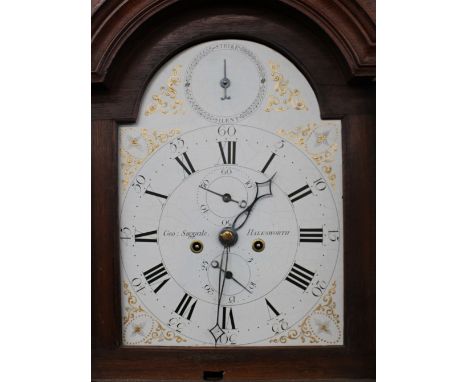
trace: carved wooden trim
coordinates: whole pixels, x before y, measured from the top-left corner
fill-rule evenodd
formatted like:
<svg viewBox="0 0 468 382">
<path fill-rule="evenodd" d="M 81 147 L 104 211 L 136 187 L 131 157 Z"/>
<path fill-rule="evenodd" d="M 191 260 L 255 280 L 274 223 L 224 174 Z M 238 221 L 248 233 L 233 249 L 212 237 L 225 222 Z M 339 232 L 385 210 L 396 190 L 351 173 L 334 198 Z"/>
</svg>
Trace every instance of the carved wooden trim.
<svg viewBox="0 0 468 382">
<path fill-rule="evenodd" d="M 375 67 L 376 63 L 375 50 L 375 22 L 371 19 L 367 13 L 357 2 L 348 0 L 280 0 L 284 3 L 295 8 L 323 29 L 328 36 L 332 39 L 346 60 L 350 71 L 354 77 L 369 76 L 375 76 Z"/>
<path fill-rule="evenodd" d="M 346 61 L 349 71 L 353 77 L 364 77 L 375 76 L 375 22 L 356 0 L 270 0 L 270 4 L 279 3 L 294 9 L 320 27 L 334 42 Z M 93 83 L 103 83 L 118 52 L 128 38 L 149 19 L 167 9 L 184 4 L 188 5 L 186 0 L 106 0 L 98 3 L 93 9 L 92 22 L 92 55 L 91 70 Z M 191 0 L 190 5 L 195 7 L 199 4 L 207 4 L 205 0 Z"/>
<path fill-rule="evenodd" d="M 375 69 L 375 24 L 372 11 L 368 13 L 360 4 L 369 4 L 370 0 L 94 0 L 92 23 L 92 173 L 92 381 L 203 380 L 203 371 L 224 370 L 225 380 L 302 381 L 372 381 L 375 376 L 375 92 L 375 83 L 369 80 L 348 82 L 350 76 L 355 78 L 373 76 Z M 204 348 L 135 348 L 122 346 L 121 335 L 118 216 L 118 124 L 135 122 L 147 84 L 160 67 L 178 52 L 194 44 L 216 38 L 240 38 L 259 42 L 271 47 L 295 63 L 316 92 L 322 118 L 343 119 L 343 163 L 345 252 L 345 345 L 334 347 L 309 347 L 220 349 Z"/>
</svg>

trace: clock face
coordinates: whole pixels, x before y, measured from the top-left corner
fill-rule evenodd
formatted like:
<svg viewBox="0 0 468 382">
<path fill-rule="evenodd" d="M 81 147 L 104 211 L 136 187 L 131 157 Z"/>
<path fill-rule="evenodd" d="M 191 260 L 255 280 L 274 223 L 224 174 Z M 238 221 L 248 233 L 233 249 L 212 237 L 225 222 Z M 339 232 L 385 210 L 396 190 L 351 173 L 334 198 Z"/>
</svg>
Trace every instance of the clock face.
<svg viewBox="0 0 468 382">
<path fill-rule="evenodd" d="M 120 246 L 122 269 L 123 340 L 126 345 L 175 346 L 237 346 L 334 345 L 342 343 L 342 238 L 340 122 L 320 120 L 317 101 L 310 86 L 297 69 L 284 57 L 262 45 L 241 40 L 224 40 L 201 44 L 177 55 L 155 76 L 143 99 L 141 115 L 136 125 L 121 126 L 120 143 Z"/>
</svg>

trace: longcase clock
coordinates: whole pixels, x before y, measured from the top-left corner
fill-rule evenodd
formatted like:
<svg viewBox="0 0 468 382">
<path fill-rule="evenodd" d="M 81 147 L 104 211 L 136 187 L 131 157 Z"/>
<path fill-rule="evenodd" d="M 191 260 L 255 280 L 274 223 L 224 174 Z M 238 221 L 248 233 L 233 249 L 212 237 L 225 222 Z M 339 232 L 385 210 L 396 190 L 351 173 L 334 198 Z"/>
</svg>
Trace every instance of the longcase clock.
<svg viewBox="0 0 468 382">
<path fill-rule="evenodd" d="M 98 5 L 93 16 L 93 124 L 92 128 L 93 200 L 93 380 L 301 380 L 375 377 L 374 142 L 373 22 L 371 12 L 354 2 L 337 2 L 327 7 L 321 2 L 260 2 L 256 4 L 176 1 L 106 2 Z M 350 10 L 361 18 L 349 18 Z M 368 31 L 356 33 L 358 26 Z"/>
</svg>

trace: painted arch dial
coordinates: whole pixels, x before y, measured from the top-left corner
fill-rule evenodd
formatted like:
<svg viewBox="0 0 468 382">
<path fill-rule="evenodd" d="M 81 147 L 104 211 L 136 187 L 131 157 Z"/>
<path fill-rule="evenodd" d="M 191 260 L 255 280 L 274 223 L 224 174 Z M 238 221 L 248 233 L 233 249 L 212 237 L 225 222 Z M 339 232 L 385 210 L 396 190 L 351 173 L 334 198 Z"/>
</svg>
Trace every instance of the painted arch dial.
<svg viewBox="0 0 468 382">
<path fill-rule="evenodd" d="M 262 58 L 255 55 L 255 44 L 231 40 L 205 44 L 188 53 L 186 78 L 179 80 L 191 118 L 179 117 L 177 133 L 167 137 L 148 155 L 138 159 L 125 190 L 121 192 L 120 228 L 122 269 L 129 288 L 127 298 L 135 299 L 129 309 L 140 308 L 125 316 L 128 320 L 124 322 L 129 344 L 147 343 L 155 325 L 153 318 L 168 331 L 192 345 L 233 346 L 263 344 L 290 330 L 308 315 L 324 296 L 335 273 L 340 255 L 340 206 L 327 174 L 299 147 L 269 128 L 268 119 L 259 117 L 264 94 L 275 85 L 269 83 Z M 137 149 L 138 144 L 146 148 L 148 143 L 148 129 L 144 129 L 143 140 L 130 129 L 127 136 L 121 135 L 121 154 L 126 139 Z M 236 242 L 221 241 L 220 236 L 227 229 L 236 235 Z M 244 76 L 251 83 L 236 84 L 236 78 L 242 74 L 242 66 L 247 72 Z M 217 82 L 208 80 L 215 68 L 220 68 Z M 127 164 L 137 156 L 125 153 Z M 224 115 L 236 121 L 217 121 Z M 192 97 L 209 92 L 197 101 Z M 164 124 L 162 112 L 157 122 Z"/>
</svg>

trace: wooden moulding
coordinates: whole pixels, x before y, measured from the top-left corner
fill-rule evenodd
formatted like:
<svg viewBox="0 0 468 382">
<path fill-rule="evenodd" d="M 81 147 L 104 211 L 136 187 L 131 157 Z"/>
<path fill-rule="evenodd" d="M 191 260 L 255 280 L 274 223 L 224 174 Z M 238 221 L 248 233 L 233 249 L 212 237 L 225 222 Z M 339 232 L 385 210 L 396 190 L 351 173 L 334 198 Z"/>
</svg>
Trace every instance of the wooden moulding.
<svg viewBox="0 0 468 382">
<path fill-rule="evenodd" d="M 371 80 L 375 74 L 375 24 L 359 4 L 363 1 L 327 0 L 230 1 L 144 0 L 134 1 L 108 0 L 96 5 L 92 18 L 92 262 L 92 378 L 97 381 L 202 380 L 204 371 L 224 371 L 223 380 L 282 380 L 306 381 L 311 380 L 371 380 L 375 378 L 375 83 Z M 242 38 L 263 43 L 279 51 L 295 64 L 311 84 L 318 98 L 322 119 L 342 119 L 344 220 L 344 346 L 330 347 L 311 347 L 214 349 L 210 348 L 191 349 L 174 347 L 154 348 L 126 348 L 121 345 L 121 332 L 118 219 L 118 123 L 134 123 L 138 114 L 142 95 L 153 74 L 175 54 L 192 45 L 215 38 Z"/>
</svg>

